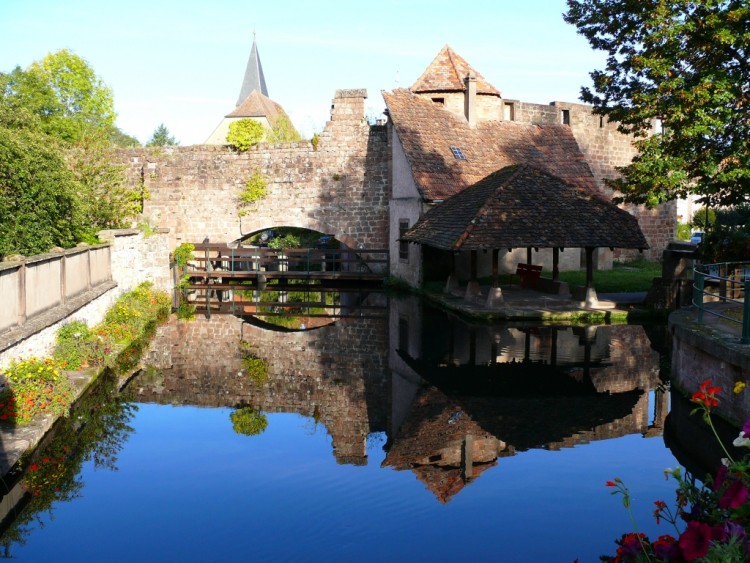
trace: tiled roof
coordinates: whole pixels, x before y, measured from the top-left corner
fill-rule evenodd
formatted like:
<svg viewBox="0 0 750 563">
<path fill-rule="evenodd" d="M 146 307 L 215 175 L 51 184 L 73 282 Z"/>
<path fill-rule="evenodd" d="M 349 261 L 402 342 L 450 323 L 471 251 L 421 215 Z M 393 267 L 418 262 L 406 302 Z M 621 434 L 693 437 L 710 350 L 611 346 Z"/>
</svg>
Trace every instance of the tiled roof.
<svg viewBox="0 0 750 563">
<path fill-rule="evenodd" d="M 424 98 L 403 89 L 398 89 L 391 92 L 383 92 L 389 115 L 404 149 L 419 191 L 426 201 L 444 200 L 499 169 L 512 164 L 532 164 L 583 188 L 591 190 L 591 194 L 599 194 L 594 177 L 568 125 L 523 123 L 504 121 L 479 121 L 473 129 L 465 119 Z M 460 148 L 466 158 L 461 160 L 456 159 L 451 150 L 451 146 Z"/>
<path fill-rule="evenodd" d="M 241 117 L 245 118 L 254 117 L 267 117 L 269 122 L 273 123 L 279 115 L 285 113 L 281 105 L 278 104 L 257 90 L 253 90 L 247 98 L 233 111 L 225 117 Z"/>
<path fill-rule="evenodd" d="M 477 79 L 477 93 L 500 96 L 500 92 L 495 87 L 485 80 L 483 76 L 471 67 L 467 61 L 453 51 L 449 46 L 445 45 L 428 67 L 412 86 L 410 90 L 416 93 L 439 92 L 461 92 L 465 90 L 464 79 L 469 72 L 473 73 Z"/>
<path fill-rule="evenodd" d="M 568 248 L 594 247 L 649 248 L 640 229 L 636 218 L 612 203 L 592 194 L 588 186 L 562 180 L 539 168 L 527 165 L 505 167 L 430 209 L 401 239 L 445 250 L 469 250 L 534 247 L 547 248 L 559 247 Z"/>
</svg>

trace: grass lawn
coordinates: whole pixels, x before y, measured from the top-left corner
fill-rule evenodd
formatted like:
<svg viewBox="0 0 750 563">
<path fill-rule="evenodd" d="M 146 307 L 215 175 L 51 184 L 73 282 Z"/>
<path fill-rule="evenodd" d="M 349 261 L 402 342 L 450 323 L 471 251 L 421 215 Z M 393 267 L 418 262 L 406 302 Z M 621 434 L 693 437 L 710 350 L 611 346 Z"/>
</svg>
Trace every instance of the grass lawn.
<svg viewBox="0 0 750 563">
<path fill-rule="evenodd" d="M 642 260 L 628 263 L 615 263 L 612 270 L 594 270 L 593 275 L 593 285 L 598 293 L 631 292 L 648 291 L 652 284 L 653 278 L 661 276 L 661 263 Z M 560 272 L 560 280 L 572 285 L 585 285 L 585 271 L 572 271 L 570 272 Z"/>
<path fill-rule="evenodd" d="M 594 270 L 593 275 L 593 283 L 597 293 L 638 292 L 647 291 L 651 288 L 653 278 L 661 276 L 661 262 L 640 260 L 626 263 L 615 263 L 612 270 Z M 581 286 L 585 285 L 585 270 L 581 271 L 566 271 L 560 272 L 560 280 L 568 283 L 571 287 L 577 285 Z M 501 274 L 499 280 L 501 285 L 518 284 L 518 277 L 510 274 Z M 442 286 L 436 282 L 429 285 L 430 289 L 440 291 Z M 486 284 L 491 283 L 491 278 L 481 278 L 479 283 Z M 543 277 L 551 277 L 551 271 L 542 271 Z"/>
</svg>

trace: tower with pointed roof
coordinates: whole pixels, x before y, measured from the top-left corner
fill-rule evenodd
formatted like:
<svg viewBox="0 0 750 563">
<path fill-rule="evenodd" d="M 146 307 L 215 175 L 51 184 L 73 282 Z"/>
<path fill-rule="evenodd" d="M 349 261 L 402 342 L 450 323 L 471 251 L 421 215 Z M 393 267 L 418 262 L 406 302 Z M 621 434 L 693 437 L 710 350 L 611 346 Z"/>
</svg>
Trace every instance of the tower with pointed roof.
<svg viewBox="0 0 750 563">
<path fill-rule="evenodd" d="M 235 109 L 226 115 L 204 144 L 215 145 L 225 145 L 230 126 L 233 122 L 245 119 L 252 119 L 258 121 L 267 129 L 272 129 L 278 119 L 289 119 L 282 106 L 268 97 L 268 91 L 254 33 L 252 46 Z"/>
<path fill-rule="evenodd" d="M 501 92 L 491 84 L 462 57 L 446 44 L 422 74 L 409 89 L 413 93 L 430 100 L 457 115 L 466 116 L 469 109 L 473 110 L 476 119 L 480 120 L 491 119 L 497 119 L 502 113 L 502 99 Z M 473 99 L 474 107 L 466 108 L 467 88 L 475 88 Z M 467 85 L 467 76 L 470 81 Z"/>
</svg>

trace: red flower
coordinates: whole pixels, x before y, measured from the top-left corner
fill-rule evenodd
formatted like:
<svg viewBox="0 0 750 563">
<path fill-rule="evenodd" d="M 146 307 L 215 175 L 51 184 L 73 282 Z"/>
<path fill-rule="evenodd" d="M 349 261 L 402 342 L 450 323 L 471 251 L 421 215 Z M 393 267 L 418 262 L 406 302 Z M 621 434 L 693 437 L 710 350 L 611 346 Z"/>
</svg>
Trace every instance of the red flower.
<svg viewBox="0 0 750 563">
<path fill-rule="evenodd" d="M 742 481 L 736 480 L 731 483 L 722 496 L 719 501 L 719 506 L 722 508 L 736 509 L 742 507 L 747 500 L 749 495 L 748 490 Z"/>
<path fill-rule="evenodd" d="M 643 553 L 643 545 L 649 543 L 648 538 L 642 533 L 637 534 L 635 533 L 629 533 L 624 535 L 620 542 L 620 546 L 617 550 L 618 557 L 623 558 L 634 558 L 639 556 L 639 554 Z"/>
<path fill-rule="evenodd" d="M 669 561 L 676 560 L 679 552 L 677 544 L 677 540 L 669 534 L 660 536 L 657 540 L 653 542 L 653 546 L 654 554 L 658 560 L 665 561 Z"/>
<path fill-rule="evenodd" d="M 691 398 L 691 401 L 703 407 L 708 410 L 718 405 L 718 400 L 715 396 L 721 391 L 721 387 L 711 386 L 711 380 L 706 379 L 700 386 L 700 390 L 694 393 Z"/>
<path fill-rule="evenodd" d="M 692 561 L 704 557 L 708 552 L 712 535 L 712 528 L 707 524 L 696 521 L 690 521 L 685 530 L 680 537 L 678 543 L 684 557 L 688 561 Z"/>
<path fill-rule="evenodd" d="M 35 463 L 31 465 L 29 469 L 33 472 L 37 471 L 39 469 L 39 465 Z"/>
<path fill-rule="evenodd" d="M 666 503 L 664 501 L 658 500 L 654 503 L 656 507 L 654 511 L 654 516 L 656 520 L 657 525 L 660 524 L 660 520 L 662 511 L 666 509 L 667 507 Z"/>
<path fill-rule="evenodd" d="M 615 487 L 617 486 L 615 482 L 611 481 L 607 481 L 606 484 L 607 487 Z"/>
</svg>

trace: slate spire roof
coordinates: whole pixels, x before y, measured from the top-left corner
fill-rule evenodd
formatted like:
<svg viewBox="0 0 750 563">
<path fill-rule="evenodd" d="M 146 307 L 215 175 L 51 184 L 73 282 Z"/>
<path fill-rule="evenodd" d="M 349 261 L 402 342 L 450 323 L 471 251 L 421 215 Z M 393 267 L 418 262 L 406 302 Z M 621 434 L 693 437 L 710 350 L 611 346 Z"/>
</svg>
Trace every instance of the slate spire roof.
<svg viewBox="0 0 750 563">
<path fill-rule="evenodd" d="M 268 98 L 268 93 L 261 63 L 258 52 L 256 40 L 254 34 L 251 52 L 247 64 L 245 73 L 238 100 L 235 106 L 240 106 L 255 89 Z"/>
<path fill-rule="evenodd" d="M 473 73 L 477 80 L 477 94 L 488 94 L 500 97 L 500 91 L 486 81 L 482 75 L 472 68 L 467 61 L 453 51 L 450 46 L 446 44 L 423 73 L 411 87 L 410 90 L 415 93 L 442 92 L 463 92 L 465 88 L 464 79 L 469 73 Z"/>
<path fill-rule="evenodd" d="M 613 204 L 591 193 L 586 187 L 567 182 L 537 167 L 526 165 L 513 165 L 497 171 L 431 209 L 403 236 L 402 240 L 423 244 L 443 250 L 481 250 L 530 247 L 549 248 L 616 247 L 646 249 L 648 245 L 635 217 Z"/>
</svg>

